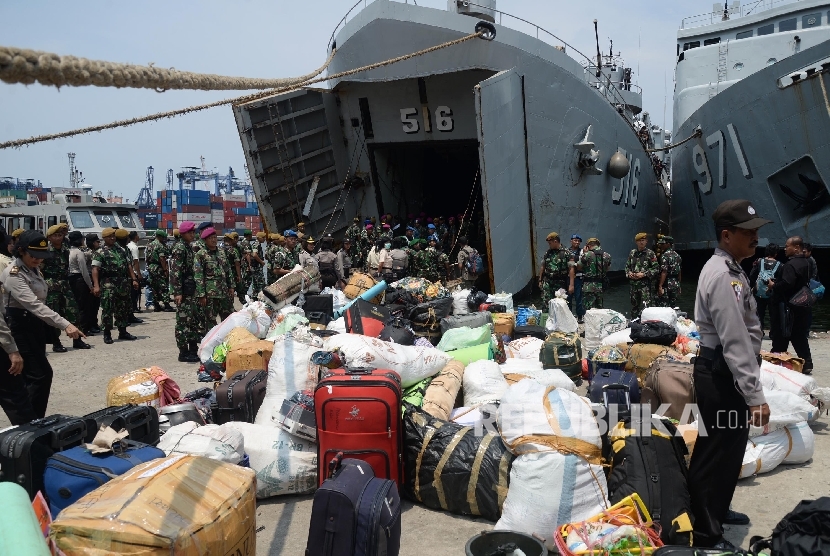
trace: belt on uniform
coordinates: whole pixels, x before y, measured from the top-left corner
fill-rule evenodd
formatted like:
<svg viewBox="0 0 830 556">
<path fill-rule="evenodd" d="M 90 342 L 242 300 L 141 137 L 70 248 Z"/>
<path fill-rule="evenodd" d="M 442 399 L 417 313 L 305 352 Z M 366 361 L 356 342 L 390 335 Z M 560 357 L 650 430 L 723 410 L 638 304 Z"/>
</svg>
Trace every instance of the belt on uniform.
<svg viewBox="0 0 830 556">
<path fill-rule="evenodd" d="M 718 357 L 723 358 L 723 349 L 720 345 L 715 348 L 711 348 L 700 346 L 699 349 L 698 358 L 710 361 L 715 361 Z M 762 359 L 760 355 L 756 355 L 756 360 L 760 366 Z"/>
<path fill-rule="evenodd" d="M 18 319 L 22 318 L 35 317 L 29 311 L 21 308 L 11 307 L 7 307 L 5 314 L 7 318 L 10 316 Z"/>
</svg>

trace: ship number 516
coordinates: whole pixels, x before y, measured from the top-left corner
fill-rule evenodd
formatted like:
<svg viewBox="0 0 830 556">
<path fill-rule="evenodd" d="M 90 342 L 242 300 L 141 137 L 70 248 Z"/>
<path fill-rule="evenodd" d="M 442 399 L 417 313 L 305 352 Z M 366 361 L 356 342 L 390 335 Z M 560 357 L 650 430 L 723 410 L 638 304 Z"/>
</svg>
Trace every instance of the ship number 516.
<svg viewBox="0 0 830 556">
<path fill-rule="evenodd" d="M 448 106 L 440 106 L 436 108 L 434 115 L 435 127 L 438 131 L 445 132 L 452 132 L 454 127 L 453 112 Z M 418 133 L 421 127 L 418 118 L 418 110 L 415 108 L 404 108 L 400 110 L 401 123 L 403 124 L 403 131 L 408 134 Z M 424 121 L 424 130 L 430 133 L 431 129 L 430 114 L 425 108 L 422 113 Z"/>
</svg>

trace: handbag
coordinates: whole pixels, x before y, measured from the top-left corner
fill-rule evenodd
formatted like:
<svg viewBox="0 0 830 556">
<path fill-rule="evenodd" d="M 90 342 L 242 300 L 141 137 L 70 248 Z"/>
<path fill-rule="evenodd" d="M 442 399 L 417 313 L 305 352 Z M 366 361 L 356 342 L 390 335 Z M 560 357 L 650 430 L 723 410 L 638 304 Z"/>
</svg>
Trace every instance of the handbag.
<svg viewBox="0 0 830 556">
<path fill-rule="evenodd" d="M 780 325 L 782 338 L 787 339 L 791 338 L 794 321 L 794 317 L 792 309 L 788 303 L 781 302 L 779 304 Z"/>
<path fill-rule="evenodd" d="M 803 307 L 808 308 L 813 306 L 817 300 L 817 296 L 809 286 L 805 285 L 792 296 L 789 301 L 789 304 L 798 307 Z"/>
</svg>

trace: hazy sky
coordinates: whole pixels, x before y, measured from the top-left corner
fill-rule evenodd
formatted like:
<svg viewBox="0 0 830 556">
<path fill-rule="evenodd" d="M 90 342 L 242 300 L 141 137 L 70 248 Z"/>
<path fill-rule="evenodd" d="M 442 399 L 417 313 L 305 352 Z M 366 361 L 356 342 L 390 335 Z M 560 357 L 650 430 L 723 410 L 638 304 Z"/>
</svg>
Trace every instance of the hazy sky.
<svg viewBox="0 0 830 556">
<path fill-rule="evenodd" d="M 198 72 L 251 77 L 288 77 L 306 73 L 324 62 L 329 34 L 355 0 L 286 1 L 173 1 L 111 2 L 76 0 L 72 2 L 28 0 L 0 2 L 0 20 L 3 30 L 0 44 L 125 63 L 148 64 Z M 76 152 L 76 165 L 95 189 L 115 191 L 133 201 L 143 185 L 146 167 L 154 165 L 156 190 L 164 187 L 166 169 L 199 165 L 203 155 L 209 168 L 224 174 L 231 165 L 239 176 L 244 175 L 244 158 L 230 107 L 220 107 L 204 112 L 136 126 L 43 143 L 19 149 L 0 150 L 0 176 L 40 179 L 45 186 L 68 186 L 68 152 Z M 587 54 L 596 53 L 592 20 L 598 18 L 601 49 L 607 52 L 610 38 L 635 72 L 634 81 L 644 88 L 644 104 L 655 123 L 662 123 L 666 93 L 666 124 L 670 129 L 676 32 L 683 17 L 711 11 L 713 1 L 673 2 L 601 0 L 578 2 L 555 0 L 498 0 L 498 8 L 537 23 Z M 0 141 L 56 132 L 228 98 L 238 93 L 173 91 L 162 93 L 146 90 L 89 87 L 56 89 L 39 85 L 0 85 Z M 446 0 L 417 0 L 419 5 L 446 9 Z"/>
</svg>

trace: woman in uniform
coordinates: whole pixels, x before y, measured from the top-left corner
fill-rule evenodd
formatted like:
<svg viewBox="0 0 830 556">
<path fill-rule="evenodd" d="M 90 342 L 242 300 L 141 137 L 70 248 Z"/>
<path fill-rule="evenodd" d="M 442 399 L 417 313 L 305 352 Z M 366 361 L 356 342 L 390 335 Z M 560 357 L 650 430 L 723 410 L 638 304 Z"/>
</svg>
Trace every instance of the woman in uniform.
<svg viewBox="0 0 830 556">
<path fill-rule="evenodd" d="M 53 370 L 46 356 L 46 340 L 51 337 L 49 326 L 64 330 L 72 340 L 85 337 L 81 331 L 60 315 L 47 307 L 45 303 L 48 287 L 38 268 L 43 260 L 52 256 L 48 249 L 48 243 L 42 233 L 34 230 L 27 230 L 21 234 L 15 246 L 15 258 L 0 276 L 5 291 L 6 319 L 16 346 L 23 359 L 23 376 L 35 417 L 42 418 L 46 413 L 53 374 Z M 0 361 L 0 371 L 4 362 Z"/>
</svg>

